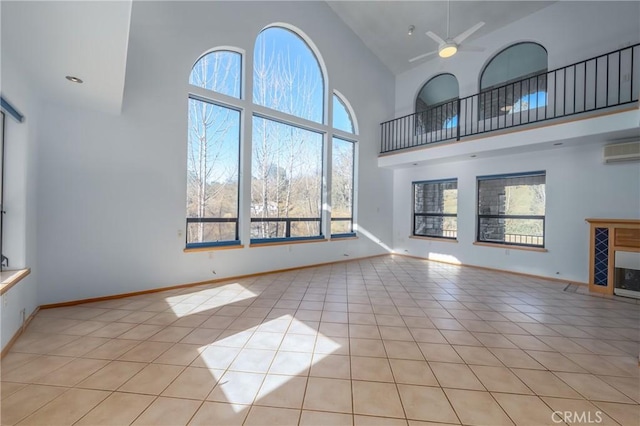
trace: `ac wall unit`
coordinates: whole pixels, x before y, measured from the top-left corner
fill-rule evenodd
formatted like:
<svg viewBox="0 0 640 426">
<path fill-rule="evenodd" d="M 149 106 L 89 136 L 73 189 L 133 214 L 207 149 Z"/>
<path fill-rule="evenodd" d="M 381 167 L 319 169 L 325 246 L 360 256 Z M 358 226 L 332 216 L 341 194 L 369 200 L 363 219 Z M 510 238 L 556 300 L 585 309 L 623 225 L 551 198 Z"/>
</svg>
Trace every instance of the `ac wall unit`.
<svg viewBox="0 0 640 426">
<path fill-rule="evenodd" d="M 632 161 L 640 161 L 640 141 L 636 141 L 609 145 L 604 146 L 604 163 L 612 163 Z"/>
</svg>

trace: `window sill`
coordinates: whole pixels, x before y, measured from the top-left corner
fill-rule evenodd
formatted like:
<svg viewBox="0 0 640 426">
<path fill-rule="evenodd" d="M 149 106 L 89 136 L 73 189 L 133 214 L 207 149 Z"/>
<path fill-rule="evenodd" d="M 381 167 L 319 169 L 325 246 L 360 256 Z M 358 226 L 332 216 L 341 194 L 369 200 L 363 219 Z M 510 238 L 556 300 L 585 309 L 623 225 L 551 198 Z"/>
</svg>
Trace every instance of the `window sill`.
<svg viewBox="0 0 640 426">
<path fill-rule="evenodd" d="M 222 250 L 242 249 L 245 246 L 239 243 L 231 244 L 218 244 L 206 245 L 191 247 L 187 247 L 182 250 L 186 253 L 199 252 L 204 252 Z"/>
<path fill-rule="evenodd" d="M 355 234 L 357 233 L 350 233 L 348 234 L 341 234 L 331 235 L 330 240 L 331 241 L 332 241 L 354 240 L 360 238 Z"/>
<path fill-rule="evenodd" d="M 498 248 L 518 250 L 528 251 L 541 252 L 548 252 L 547 248 L 533 247 L 529 247 L 516 245 L 504 244 L 498 244 L 482 242 L 474 242 L 473 245 L 489 247 Z"/>
<path fill-rule="evenodd" d="M 6 293 L 9 289 L 15 285 L 20 281 L 30 274 L 30 267 L 25 269 L 15 270 L 9 270 L 0 272 L 0 295 Z"/>
<path fill-rule="evenodd" d="M 321 237 L 319 238 L 314 238 L 292 239 L 283 240 L 281 239 L 277 239 L 274 241 L 264 240 L 256 241 L 252 241 L 249 247 L 252 248 L 256 247 L 276 246 L 280 245 L 299 244 L 314 243 L 321 242 L 325 242 L 329 241 L 325 238 Z"/>
<path fill-rule="evenodd" d="M 453 239 L 454 238 L 441 238 L 435 237 L 419 236 L 412 235 L 408 237 L 411 239 L 425 240 L 430 241 L 435 241 L 451 243 L 458 243 L 458 242 L 457 238 Z"/>
</svg>

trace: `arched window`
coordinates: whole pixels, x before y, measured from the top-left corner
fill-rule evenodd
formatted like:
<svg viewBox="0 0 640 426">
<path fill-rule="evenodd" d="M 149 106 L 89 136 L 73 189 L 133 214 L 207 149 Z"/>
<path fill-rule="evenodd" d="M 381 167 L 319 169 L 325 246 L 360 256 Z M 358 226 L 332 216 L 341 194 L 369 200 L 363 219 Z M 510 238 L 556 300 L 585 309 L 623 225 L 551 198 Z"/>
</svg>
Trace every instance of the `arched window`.
<svg viewBox="0 0 640 426">
<path fill-rule="evenodd" d="M 291 30 L 280 27 L 269 27 L 261 32 L 257 38 L 254 52 L 253 99 L 254 103 L 305 119 L 319 123 L 323 123 L 324 97 L 324 81 L 318 61 L 314 53 L 304 40 Z"/>
<path fill-rule="evenodd" d="M 547 52 L 543 46 L 532 42 L 523 42 L 508 47 L 497 54 L 487 63 L 480 76 L 480 87 L 479 110 L 481 119 L 494 117 L 546 106 L 547 101 L 546 84 L 546 72 L 548 67 Z"/>
<path fill-rule="evenodd" d="M 189 77 L 189 83 L 205 90 L 196 97 L 190 97 L 188 105 L 187 189 L 187 212 L 186 243 L 187 247 L 239 244 L 238 219 L 239 184 L 240 113 L 238 109 L 217 103 L 213 99 L 217 93 L 239 98 L 241 81 L 241 54 L 234 52 L 221 50 L 211 52 L 201 57 L 194 65 Z"/>
<path fill-rule="evenodd" d="M 253 92 L 249 101 L 243 99 L 242 87 L 243 79 L 242 56 L 235 48 L 220 48 L 207 52 L 197 60 L 190 73 L 187 205 L 187 247 L 226 245 L 240 245 L 241 239 L 249 239 L 252 244 L 279 240 L 320 239 L 328 232 L 335 238 L 354 234 L 355 162 L 357 123 L 347 100 L 336 92 L 333 98 L 333 115 L 329 124 L 325 112 L 326 91 L 323 61 L 312 42 L 300 32 L 285 24 L 265 28 L 257 37 L 254 45 Z M 240 162 L 241 154 L 251 158 L 250 170 Z M 251 131 L 241 132 L 241 123 L 248 120 Z M 239 196 L 241 188 L 250 188 L 250 197 Z M 250 144 L 241 140 L 242 134 L 250 134 Z M 322 183 L 334 179 L 334 186 L 325 188 Z M 334 210 L 328 205 L 333 197 Z M 249 223 L 241 223 L 244 217 Z"/>
<path fill-rule="evenodd" d="M 188 82 L 192 85 L 237 98 L 240 98 L 241 84 L 241 55 L 236 52 L 224 50 L 217 50 L 204 55 L 196 62 L 192 69 Z"/>
<path fill-rule="evenodd" d="M 415 109 L 418 114 L 416 124 L 418 133 L 434 131 L 444 129 L 452 129 L 456 127 L 458 122 L 457 101 L 459 94 L 459 87 L 457 79 L 454 75 L 446 73 L 438 75 L 430 79 L 421 89 L 416 98 Z"/>
<path fill-rule="evenodd" d="M 354 234 L 353 211 L 354 187 L 354 162 L 356 145 L 354 141 L 334 135 L 332 139 L 332 155 L 331 168 L 332 172 L 331 185 L 331 232 L 332 238 L 344 236 L 350 236 Z M 340 94 L 334 92 L 333 99 L 333 117 L 332 124 L 334 129 L 355 135 L 356 128 L 349 104 Z"/>
<path fill-rule="evenodd" d="M 253 103 L 292 115 L 291 119 L 276 121 L 266 117 L 253 115 L 251 210 L 251 242 L 259 242 L 263 240 L 309 238 L 320 238 L 322 234 L 322 173 L 324 136 L 320 130 L 314 131 L 296 118 L 323 123 L 324 82 L 318 59 L 307 43 L 297 34 L 287 28 L 269 27 L 260 33 L 255 41 L 253 80 Z"/>
<path fill-rule="evenodd" d="M 350 133 L 355 133 L 353 121 L 351 115 L 346 106 L 345 101 L 342 100 L 340 96 L 334 93 L 333 98 L 333 124 L 332 122 L 334 128 L 340 130 Z"/>
</svg>

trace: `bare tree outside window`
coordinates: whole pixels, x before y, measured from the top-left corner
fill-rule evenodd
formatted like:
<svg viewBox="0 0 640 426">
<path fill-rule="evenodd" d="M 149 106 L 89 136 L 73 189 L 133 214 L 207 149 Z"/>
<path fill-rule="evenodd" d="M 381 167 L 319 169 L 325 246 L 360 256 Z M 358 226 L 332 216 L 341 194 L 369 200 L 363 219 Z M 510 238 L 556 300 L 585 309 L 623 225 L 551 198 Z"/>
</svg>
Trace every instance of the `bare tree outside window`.
<svg viewBox="0 0 640 426">
<path fill-rule="evenodd" d="M 321 134 L 300 127 L 292 123 L 284 123 L 254 115 L 253 120 L 251 238 L 259 239 L 308 237 L 321 235 L 322 163 L 323 139 Z M 268 28 L 259 35 L 256 42 L 254 56 L 253 100 L 255 104 L 262 105 L 294 116 L 322 123 L 323 99 L 323 80 L 318 63 L 313 53 L 303 40 L 290 31 L 282 28 Z"/>
<path fill-rule="evenodd" d="M 240 127 L 240 112 L 230 108 L 197 99 L 189 99 L 189 113 L 187 169 L 187 244 L 196 244 L 237 240 L 239 147 Z M 194 66 L 189 81 L 193 85 L 228 95 L 238 97 L 240 93 L 240 54 L 222 51 L 208 54 L 201 58 Z"/>
<path fill-rule="evenodd" d="M 324 156 L 326 136 L 324 110 L 326 94 L 325 83 L 319 59 L 306 41 L 292 30 L 280 27 L 271 27 L 262 31 L 255 40 L 252 93 L 242 95 L 242 54 L 227 49 L 213 50 L 198 59 L 192 69 L 189 80 L 192 89 L 189 98 L 187 170 L 187 248 L 240 244 L 239 207 L 240 174 L 250 181 L 251 195 L 247 211 L 250 215 L 250 238 L 256 242 L 275 239 L 316 238 L 323 236 L 322 221 L 323 185 L 327 178 L 322 172 L 326 169 L 333 174 L 334 217 L 339 228 L 332 229 L 340 237 L 353 232 L 354 141 L 333 139 L 333 168 L 324 166 Z M 338 97 L 336 90 L 331 127 L 339 131 L 354 134 L 354 122 L 345 100 Z M 251 141 L 241 141 L 241 123 L 250 119 Z M 241 145 L 243 154 L 251 156 L 251 170 L 241 171 L 240 155 Z M 245 102 L 244 96 L 251 96 L 251 102 Z"/>
<path fill-rule="evenodd" d="M 354 143 L 338 138 L 334 137 L 332 151 L 332 184 L 331 199 L 332 203 L 331 218 L 331 235 L 353 233 L 353 193 L 354 189 L 353 185 L 354 181 Z"/>
</svg>

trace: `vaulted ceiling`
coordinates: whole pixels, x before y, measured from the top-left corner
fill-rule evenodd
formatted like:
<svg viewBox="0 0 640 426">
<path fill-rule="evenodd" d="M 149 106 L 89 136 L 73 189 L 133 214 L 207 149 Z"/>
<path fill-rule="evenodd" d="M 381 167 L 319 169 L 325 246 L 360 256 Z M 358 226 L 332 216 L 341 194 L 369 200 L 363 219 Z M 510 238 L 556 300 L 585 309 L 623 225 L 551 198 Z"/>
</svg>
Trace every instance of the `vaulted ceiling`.
<svg viewBox="0 0 640 426">
<path fill-rule="evenodd" d="M 1 1 L 2 54 L 11 56 L 30 76 L 41 95 L 71 105 L 86 107 L 117 114 L 121 110 L 124 91 L 127 53 L 132 4 L 132 0 L 106 1 L 5 1 Z M 398 74 L 424 62 L 409 63 L 408 59 L 437 48 L 437 44 L 424 33 L 430 30 L 445 38 L 447 2 L 440 1 L 329 1 L 329 5 L 344 22 L 348 25 L 394 74 Z M 454 36 L 480 21 L 487 23 L 468 39 L 469 43 L 501 27 L 524 17 L 553 3 L 540 1 L 451 1 L 450 6 L 450 34 Z M 64 79 L 69 74 L 85 80 L 81 86 Z M 410 24 L 416 27 L 411 37 L 406 33 Z"/>
<path fill-rule="evenodd" d="M 424 34 L 428 31 L 432 31 L 444 39 L 447 32 L 447 2 L 443 1 L 327 1 L 329 5 L 336 13 L 362 40 L 367 47 L 396 75 L 420 65 L 423 61 L 409 63 L 409 59 L 437 49 L 437 43 Z M 485 22 L 484 26 L 464 42 L 475 46 L 474 40 L 531 14 L 554 3 L 553 1 L 461 1 L 455 0 L 450 2 L 450 36 L 454 37 L 481 21 Z M 408 29 L 411 24 L 415 27 L 412 35 L 408 35 Z M 436 54 L 424 60 L 438 58 Z"/>
</svg>

